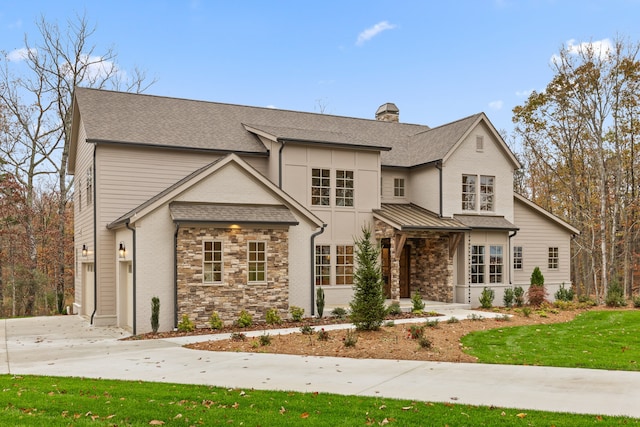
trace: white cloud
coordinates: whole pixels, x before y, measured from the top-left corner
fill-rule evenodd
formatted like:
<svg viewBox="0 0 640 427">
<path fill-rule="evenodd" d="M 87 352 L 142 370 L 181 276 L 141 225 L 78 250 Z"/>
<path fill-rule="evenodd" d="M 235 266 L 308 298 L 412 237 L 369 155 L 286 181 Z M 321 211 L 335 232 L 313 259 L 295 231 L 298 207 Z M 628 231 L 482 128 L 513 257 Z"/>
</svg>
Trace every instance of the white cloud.
<svg viewBox="0 0 640 427">
<path fill-rule="evenodd" d="M 489 103 L 489 107 L 494 110 L 498 110 L 502 109 L 503 105 L 503 101 L 501 100 L 497 100 Z"/>
<path fill-rule="evenodd" d="M 396 26 L 388 23 L 387 21 L 381 21 L 373 26 L 361 32 L 358 36 L 356 43 L 356 45 L 360 46 L 380 33 L 386 30 L 390 30 L 396 28 Z"/>
<path fill-rule="evenodd" d="M 529 90 L 516 91 L 515 95 L 520 98 L 527 98 L 533 93 L 534 89 L 527 89 Z"/>
<path fill-rule="evenodd" d="M 27 58 L 29 54 L 29 50 L 26 48 L 20 48 L 12 51 L 7 54 L 6 57 L 7 60 L 13 62 L 18 62 L 27 59 Z M 29 49 L 33 55 L 37 54 L 37 50 L 33 48 Z"/>
<path fill-rule="evenodd" d="M 590 42 L 583 42 L 576 44 L 576 39 L 570 39 L 566 44 L 566 48 L 569 53 L 573 55 L 578 55 L 592 51 L 595 56 L 602 60 L 605 60 L 613 49 L 613 44 L 607 37 L 606 39 Z M 551 63 L 555 64 L 559 63 L 560 57 L 557 53 L 551 56 Z"/>
</svg>

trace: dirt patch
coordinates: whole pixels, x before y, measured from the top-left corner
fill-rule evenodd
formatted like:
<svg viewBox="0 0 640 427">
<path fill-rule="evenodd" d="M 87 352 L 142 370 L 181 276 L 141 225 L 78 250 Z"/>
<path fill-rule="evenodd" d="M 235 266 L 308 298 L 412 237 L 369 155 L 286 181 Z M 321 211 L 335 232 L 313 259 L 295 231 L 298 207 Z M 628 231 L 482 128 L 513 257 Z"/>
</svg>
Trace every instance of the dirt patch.
<svg viewBox="0 0 640 427">
<path fill-rule="evenodd" d="M 461 337 L 473 331 L 524 325 L 556 323 L 570 321 L 583 310 L 576 310 L 533 312 L 527 317 L 520 311 L 503 311 L 502 313 L 511 315 L 509 319 L 484 316 L 474 319 L 460 319 L 455 323 L 444 320 L 438 321 L 436 325 L 426 326 L 424 322 L 416 323 L 424 326 L 424 336 L 430 341 L 430 347 L 426 348 L 420 345 L 419 340 L 411 338 L 410 331 L 411 323 L 396 323 L 390 326 L 384 326 L 378 331 L 350 331 L 356 333 L 357 341 L 354 347 L 345 346 L 347 330 L 327 330 L 328 340 L 320 340 L 318 334 L 323 325 L 315 323 L 311 325 L 314 330 L 312 334 L 295 333 L 286 335 L 270 333 L 266 328 L 263 335 L 270 334 L 266 339 L 258 337 L 239 340 L 206 341 L 186 346 L 193 349 L 216 351 L 259 352 L 264 353 L 361 358 L 458 362 L 475 362 L 476 358 L 464 353 L 460 341 Z M 270 340 L 268 346 L 260 342 Z M 244 329 L 236 332 L 240 333 L 248 331 Z"/>
</svg>

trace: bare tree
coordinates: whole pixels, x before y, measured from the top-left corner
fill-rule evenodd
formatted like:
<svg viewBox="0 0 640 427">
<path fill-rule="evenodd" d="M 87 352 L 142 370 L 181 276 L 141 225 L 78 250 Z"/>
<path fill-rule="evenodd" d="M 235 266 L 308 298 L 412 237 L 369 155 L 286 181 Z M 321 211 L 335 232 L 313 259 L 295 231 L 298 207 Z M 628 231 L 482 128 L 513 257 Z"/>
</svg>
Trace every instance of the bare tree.
<svg viewBox="0 0 640 427">
<path fill-rule="evenodd" d="M 85 15 L 69 20 L 65 29 L 61 30 L 57 23 L 49 22 L 42 16 L 36 24 L 39 31 L 37 41 L 32 44 L 27 35 L 24 40 L 25 48 L 4 55 L 4 66 L 0 68 L 0 102 L 7 111 L 8 131 L 0 142 L 0 152 L 4 158 L 4 169 L 10 171 L 25 187 L 28 204 L 33 204 L 42 177 L 56 178 L 58 189 L 58 232 L 60 237 L 57 244 L 56 299 L 57 310 L 61 312 L 64 307 L 65 275 L 65 249 L 63 237 L 66 231 L 66 209 L 73 181 L 67 174 L 72 114 L 72 101 L 75 89 L 79 86 L 141 92 L 148 88 L 155 80 L 147 81 L 145 74 L 137 69 L 130 75 L 117 68 L 115 51 L 111 47 L 99 54 L 89 40 L 96 30 L 89 23 Z M 27 221 L 27 232 L 30 237 L 30 252 L 35 270 L 36 244 L 33 232 L 33 217 Z"/>
</svg>

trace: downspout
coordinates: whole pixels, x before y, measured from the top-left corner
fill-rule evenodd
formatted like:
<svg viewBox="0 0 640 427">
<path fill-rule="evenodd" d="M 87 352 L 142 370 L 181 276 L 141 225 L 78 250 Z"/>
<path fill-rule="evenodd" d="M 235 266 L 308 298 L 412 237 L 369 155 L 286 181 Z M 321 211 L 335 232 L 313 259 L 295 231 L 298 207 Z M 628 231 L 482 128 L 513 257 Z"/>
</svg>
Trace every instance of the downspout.
<svg viewBox="0 0 640 427">
<path fill-rule="evenodd" d="M 442 218 L 443 214 L 443 180 L 442 161 L 440 160 L 436 162 L 435 167 L 438 169 L 439 173 L 439 217 Z"/>
<path fill-rule="evenodd" d="M 279 149 L 279 155 L 278 153 L 279 158 L 279 162 L 278 169 L 279 176 L 278 180 L 279 180 L 278 186 L 281 190 L 282 188 L 282 182 L 283 178 L 282 176 L 283 170 L 282 166 L 283 150 L 285 146 L 285 141 L 281 140 L 278 141 L 282 144 L 281 145 Z"/>
<path fill-rule="evenodd" d="M 310 243 L 311 245 L 311 277 L 310 275 L 312 281 L 311 286 L 311 315 L 314 316 L 315 314 L 315 238 L 319 235 L 323 233 L 327 225 L 328 224 L 322 224 L 321 229 L 311 235 Z"/>
<path fill-rule="evenodd" d="M 90 324 L 93 325 L 95 315 L 97 311 L 97 296 L 98 294 L 97 289 L 98 279 L 97 270 L 98 272 L 97 263 L 97 210 L 96 189 L 97 185 L 96 160 L 96 144 L 93 145 L 93 161 L 92 165 L 93 171 L 92 175 L 93 203 L 93 249 L 93 258 L 94 290 L 93 294 L 94 300 L 94 308 L 90 320 Z"/>
<path fill-rule="evenodd" d="M 513 252 L 512 251 L 511 239 L 517 235 L 518 230 L 514 230 L 513 232 L 514 233 L 509 235 L 509 281 L 509 285 L 513 286 L 512 279 L 513 269 L 512 256 Z"/>
<path fill-rule="evenodd" d="M 127 219 L 125 223 L 126 228 L 132 231 L 133 247 L 132 251 L 133 251 L 132 261 L 133 263 L 133 281 L 132 285 L 133 289 L 133 329 L 132 334 L 135 335 L 137 334 L 137 312 L 136 297 L 137 293 L 136 282 L 137 276 L 136 271 L 137 267 L 136 256 L 137 258 L 136 245 L 136 232 L 135 227 L 130 227 L 130 219 Z"/>
<path fill-rule="evenodd" d="M 174 239 L 174 330 L 177 330 L 178 322 L 178 269 L 177 250 L 178 234 L 180 226 L 180 222 L 176 222 L 175 226 Z"/>
</svg>

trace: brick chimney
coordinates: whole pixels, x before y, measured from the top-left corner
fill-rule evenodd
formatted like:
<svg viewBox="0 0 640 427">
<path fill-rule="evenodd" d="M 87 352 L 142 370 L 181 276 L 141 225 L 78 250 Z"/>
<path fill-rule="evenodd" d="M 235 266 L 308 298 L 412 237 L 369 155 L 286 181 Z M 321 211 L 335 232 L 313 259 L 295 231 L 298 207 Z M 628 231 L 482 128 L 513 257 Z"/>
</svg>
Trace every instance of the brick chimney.
<svg viewBox="0 0 640 427">
<path fill-rule="evenodd" d="M 384 103 L 377 109 L 375 117 L 377 118 L 375 119 L 381 121 L 394 122 L 399 122 L 399 110 L 397 106 L 393 103 Z"/>
</svg>

